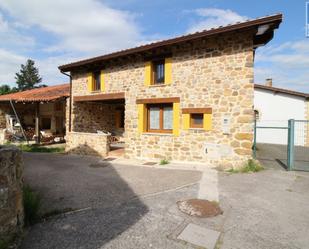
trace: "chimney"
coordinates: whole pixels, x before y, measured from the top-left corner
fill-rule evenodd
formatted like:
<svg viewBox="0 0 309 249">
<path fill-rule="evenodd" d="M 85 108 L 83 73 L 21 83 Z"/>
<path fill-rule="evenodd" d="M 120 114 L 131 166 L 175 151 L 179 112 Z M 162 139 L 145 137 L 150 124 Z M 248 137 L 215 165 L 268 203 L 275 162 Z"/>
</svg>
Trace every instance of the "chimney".
<svg viewBox="0 0 309 249">
<path fill-rule="evenodd" d="M 272 78 L 267 78 L 269 79 L 266 79 L 265 85 L 271 87 L 272 87 Z"/>
</svg>

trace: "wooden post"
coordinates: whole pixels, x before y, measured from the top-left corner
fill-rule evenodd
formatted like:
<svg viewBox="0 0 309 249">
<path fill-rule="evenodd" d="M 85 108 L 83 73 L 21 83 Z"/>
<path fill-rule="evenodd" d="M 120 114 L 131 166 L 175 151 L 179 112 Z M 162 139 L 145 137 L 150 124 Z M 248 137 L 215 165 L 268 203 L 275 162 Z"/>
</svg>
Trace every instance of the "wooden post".
<svg viewBox="0 0 309 249">
<path fill-rule="evenodd" d="M 40 125 L 39 121 L 40 123 L 39 106 L 40 103 L 38 102 L 36 103 L 35 118 L 35 131 L 36 141 L 34 141 L 38 144 L 40 144 Z"/>
</svg>

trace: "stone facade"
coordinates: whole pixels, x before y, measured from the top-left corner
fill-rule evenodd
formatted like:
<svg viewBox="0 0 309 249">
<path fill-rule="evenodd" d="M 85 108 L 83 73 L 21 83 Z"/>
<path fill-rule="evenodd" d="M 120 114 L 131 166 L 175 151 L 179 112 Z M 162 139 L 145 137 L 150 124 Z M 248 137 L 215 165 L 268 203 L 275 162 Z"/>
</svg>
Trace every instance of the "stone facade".
<svg viewBox="0 0 309 249">
<path fill-rule="evenodd" d="M 23 173 L 22 156 L 21 151 L 15 147 L 11 146 L 0 146 L 0 238 L 8 238 L 11 236 L 13 236 L 21 231 L 23 226 L 23 211 L 22 190 L 23 182 L 22 171 Z"/>
<path fill-rule="evenodd" d="M 125 157 L 130 158 L 153 159 L 158 160 L 164 158 L 176 161 L 195 161 L 225 167 L 240 166 L 246 160 L 251 157 L 251 151 L 253 135 L 253 62 L 254 58 L 252 32 L 227 34 L 172 47 L 172 83 L 168 85 L 146 86 L 144 82 L 145 76 L 145 62 L 142 57 L 137 56 L 129 60 L 117 60 L 117 62 L 110 62 L 104 69 L 105 93 L 112 93 L 125 92 Z M 184 120 L 181 113 L 179 123 L 180 129 L 179 136 L 168 134 L 151 134 L 147 133 L 139 134 L 138 129 L 138 111 L 136 100 L 148 98 L 167 98 L 171 97 L 180 97 L 180 108 L 199 108 L 212 107 L 212 130 L 190 129 L 186 130 L 182 129 Z M 99 127 L 92 125 L 107 122 L 110 118 L 111 105 L 109 111 L 100 110 L 95 111 L 86 111 L 73 101 L 72 124 L 73 131 L 80 131 L 81 126 L 83 133 L 88 126 L 88 132 L 92 132 Z M 87 90 L 87 69 L 78 71 L 73 71 L 72 92 L 73 97 L 94 94 Z M 229 121 L 229 133 L 224 132 L 223 121 L 226 117 Z M 88 104 L 91 110 L 94 104 Z M 100 118 L 101 122 L 94 122 Z"/>
<path fill-rule="evenodd" d="M 109 136 L 105 134 L 88 133 L 78 132 L 67 132 L 66 137 L 66 152 L 76 154 L 97 156 L 106 157 L 109 151 Z"/>
</svg>

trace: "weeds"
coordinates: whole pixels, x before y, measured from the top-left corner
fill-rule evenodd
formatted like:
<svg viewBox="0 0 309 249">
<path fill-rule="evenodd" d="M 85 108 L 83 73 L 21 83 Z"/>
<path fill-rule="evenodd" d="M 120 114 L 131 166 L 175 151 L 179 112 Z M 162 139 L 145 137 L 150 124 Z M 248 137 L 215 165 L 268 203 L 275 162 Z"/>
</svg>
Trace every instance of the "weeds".
<svg viewBox="0 0 309 249">
<path fill-rule="evenodd" d="M 0 240 L 0 249 L 8 249 L 9 247 L 9 242 L 7 240 L 1 239 Z"/>
<path fill-rule="evenodd" d="M 167 159 L 163 159 L 160 161 L 160 165 L 164 165 L 169 164 L 169 161 Z"/>
<path fill-rule="evenodd" d="M 40 194 L 35 193 L 29 186 L 24 186 L 23 191 L 24 214 L 25 218 L 24 216 L 25 226 L 32 225 L 38 221 L 39 221 L 40 217 L 39 214 L 39 210 L 41 206 L 41 199 L 39 195 Z"/>
<path fill-rule="evenodd" d="M 257 160 L 249 159 L 245 164 L 244 166 L 238 169 L 230 168 L 232 169 L 227 170 L 227 172 L 232 173 L 245 173 L 254 172 L 258 172 L 264 169 Z"/>
<path fill-rule="evenodd" d="M 64 152 L 65 148 L 63 147 L 45 147 L 36 145 L 32 145 L 22 144 L 17 146 L 23 151 L 26 152 L 30 152 L 53 153 L 60 153 Z"/>
</svg>

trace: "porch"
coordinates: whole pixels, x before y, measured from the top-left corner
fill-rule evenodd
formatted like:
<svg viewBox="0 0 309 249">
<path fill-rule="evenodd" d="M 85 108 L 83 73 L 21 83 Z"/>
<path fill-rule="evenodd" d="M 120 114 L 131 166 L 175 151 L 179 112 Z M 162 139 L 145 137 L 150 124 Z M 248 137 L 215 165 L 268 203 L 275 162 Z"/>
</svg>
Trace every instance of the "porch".
<svg viewBox="0 0 309 249">
<path fill-rule="evenodd" d="M 125 144 L 124 142 L 125 102 L 124 93 L 112 93 L 110 94 L 96 94 L 84 96 L 75 96 L 73 100 L 70 119 L 71 128 L 66 137 L 67 144 L 66 147 L 66 151 L 70 153 L 88 155 L 92 155 L 104 157 L 109 156 L 123 156 Z"/>
</svg>

